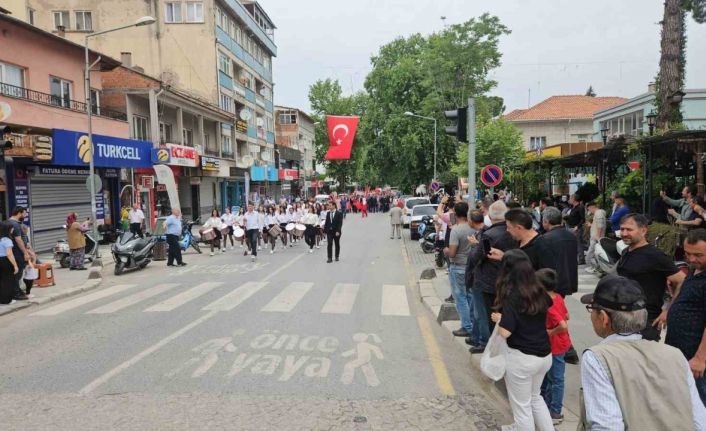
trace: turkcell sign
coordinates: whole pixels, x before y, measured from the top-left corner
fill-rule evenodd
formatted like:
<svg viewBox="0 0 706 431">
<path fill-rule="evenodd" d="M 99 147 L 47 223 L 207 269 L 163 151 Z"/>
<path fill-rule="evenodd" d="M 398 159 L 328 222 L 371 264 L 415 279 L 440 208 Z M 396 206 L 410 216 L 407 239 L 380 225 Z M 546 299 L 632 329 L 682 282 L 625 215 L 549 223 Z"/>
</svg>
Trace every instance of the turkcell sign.
<svg viewBox="0 0 706 431">
<path fill-rule="evenodd" d="M 151 153 L 152 145 L 149 141 L 134 140 L 94 134 L 93 139 L 94 166 L 98 167 L 121 168 L 147 168 L 152 167 Z M 90 147 L 86 133 L 82 132 L 59 129 L 53 129 L 52 133 L 53 141 L 53 156 L 52 163 L 56 165 L 79 166 L 88 166 L 90 159 Z"/>
</svg>

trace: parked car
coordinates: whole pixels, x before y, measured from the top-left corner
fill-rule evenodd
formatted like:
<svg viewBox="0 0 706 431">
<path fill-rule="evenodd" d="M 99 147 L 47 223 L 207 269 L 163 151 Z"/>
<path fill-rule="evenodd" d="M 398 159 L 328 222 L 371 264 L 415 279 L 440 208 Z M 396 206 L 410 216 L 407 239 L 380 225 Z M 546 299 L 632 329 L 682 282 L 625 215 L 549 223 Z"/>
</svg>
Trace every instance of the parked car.
<svg viewBox="0 0 706 431">
<path fill-rule="evenodd" d="M 410 222 L 410 235 L 412 240 L 416 240 L 419 239 L 419 234 L 418 230 L 419 226 L 422 222 L 422 218 L 425 216 L 431 216 L 433 217 L 436 213 L 437 205 L 427 204 L 414 205 L 411 211 Z"/>
<path fill-rule="evenodd" d="M 406 199 L 405 198 L 404 203 L 402 219 L 403 228 L 407 228 L 410 223 L 412 208 L 418 205 L 430 204 L 429 198 L 421 197 L 410 197 Z"/>
</svg>

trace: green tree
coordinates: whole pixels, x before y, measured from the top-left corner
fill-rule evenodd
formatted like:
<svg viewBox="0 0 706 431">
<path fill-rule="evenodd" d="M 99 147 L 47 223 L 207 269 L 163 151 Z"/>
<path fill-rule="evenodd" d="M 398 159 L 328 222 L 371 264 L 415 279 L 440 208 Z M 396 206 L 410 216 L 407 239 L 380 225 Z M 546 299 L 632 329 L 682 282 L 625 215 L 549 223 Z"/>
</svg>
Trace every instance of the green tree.
<svg viewBox="0 0 706 431">
<path fill-rule="evenodd" d="M 326 79 L 318 81 L 309 87 L 309 100 L 312 110 L 312 118 L 318 123 L 315 127 L 316 151 L 316 161 L 324 165 L 327 176 L 333 178 L 338 182 L 340 190 L 345 190 L 356 174 L 357 166 L 357 161 L 364 152 L 364 139 L 359 130 L 356 135 L 350 160 L 325 160 L 325 156 L 329 147 L 329 143 L 326 122 L 326 115 L 352 115 L 363 116 L 368 97 L 363 93 L 357 93 L 349 96 L 343 95 L 342 88 L 337 80 Z"/>
<path fill-rule="evenodd" d="M 592 86 L 593 85 L 590 85 L 585 94 L 585 96 L 596 97 L 596 94 Z"/>
<path fill-rule="evenodd" d="M 513 166 L 517 164 L 523 159 L 525 152 L 521 132 L 511 123 L 503 119 L 494 119 L 478 126 L 476 137 L 476 173 L 484 166 L 490 164 L 495 164 L 499 166 L 506 172 Z M 468 152 L 465 145 L 458 148 L 458 162 L 453 166 L 452 170 L 458 177 L 468 177 Z"/>
</svg>

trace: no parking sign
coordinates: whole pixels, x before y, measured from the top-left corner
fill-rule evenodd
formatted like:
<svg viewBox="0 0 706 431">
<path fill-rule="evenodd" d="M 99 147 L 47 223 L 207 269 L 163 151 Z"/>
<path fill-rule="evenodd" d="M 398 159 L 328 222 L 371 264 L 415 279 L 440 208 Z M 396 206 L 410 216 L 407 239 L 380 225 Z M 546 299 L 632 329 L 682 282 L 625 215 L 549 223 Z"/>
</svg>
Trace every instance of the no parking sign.
<svg viewBox="0 0 706 431">
<path fill-rule="evenodd" d="M 495 165 L 488 165 L 481 169 L 480 179 L 482 183 L 488 187 L 494 187 L 498 185 L 502 182 L 503 177 L 503 173 L 501 168 Z"/>
</svg>

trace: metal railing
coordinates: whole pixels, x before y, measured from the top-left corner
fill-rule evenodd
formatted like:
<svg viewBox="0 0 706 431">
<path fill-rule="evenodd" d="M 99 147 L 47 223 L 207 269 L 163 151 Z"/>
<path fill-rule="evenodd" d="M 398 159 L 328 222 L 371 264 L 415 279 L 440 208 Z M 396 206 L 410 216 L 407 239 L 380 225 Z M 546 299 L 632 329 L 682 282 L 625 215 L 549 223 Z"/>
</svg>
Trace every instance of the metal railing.
<svg viewBox="0 0 706 431">
<path fill-rule="evenodd" d="M 0 95 L 29 101 L 35 103 L 61 108 L 83 113 L 86 113 L 86 103 L 70 99 L 67 97 L 62 97 L 4 83 L 0 83 Z M 116 120 L 127 121 L 127 114 L 118 111 L 114 111 L 97 106 L 92 106 L 92 114 L 98 116 Z"/>
<path fill-rule="evenodd" d="M 219 156 L 219 152 L 218 149 L 210 148 L 206 148 L 204 151 L 206 155 L 218 157 Z"/>
</svg>

